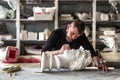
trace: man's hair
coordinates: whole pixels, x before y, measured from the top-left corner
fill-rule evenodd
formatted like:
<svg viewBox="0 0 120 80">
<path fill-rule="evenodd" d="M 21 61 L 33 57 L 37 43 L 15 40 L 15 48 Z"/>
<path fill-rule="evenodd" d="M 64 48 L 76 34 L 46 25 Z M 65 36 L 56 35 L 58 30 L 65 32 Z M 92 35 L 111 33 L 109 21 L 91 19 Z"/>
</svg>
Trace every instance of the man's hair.
<svg viewBox="0 0 120 80">
<path fill-rule="evenodd" d="M 79 34 L 82 35 L 83 34 L 85 29 L 85 25 L 83 21 L 79 20 L 74 20 L 71 22 L 71 26 L 72 25 L 75 27 L 77 27 Z"/>
</svg>

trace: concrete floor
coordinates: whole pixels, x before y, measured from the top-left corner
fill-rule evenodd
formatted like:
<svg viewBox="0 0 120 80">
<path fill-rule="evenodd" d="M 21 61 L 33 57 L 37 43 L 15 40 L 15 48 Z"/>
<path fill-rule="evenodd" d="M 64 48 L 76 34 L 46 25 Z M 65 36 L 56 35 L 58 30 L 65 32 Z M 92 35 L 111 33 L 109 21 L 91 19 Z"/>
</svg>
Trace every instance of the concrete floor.
<svg viewBox="0 0 120 80">
<path fill-rule="evenodd" d="M 62 69 L 58 70 L 56 69 L 52 69 L 52 71 L 49 71 L 47 70 L 43 73 L 40 72 L 40 63 L 18 63 L 10 64 L 4 63 L 6 64 L 0 63 L 0 80 L 120 80 L 120 69 L 115 69 L 111 68 L 109 72 L 107 73 L 97 69 L 98 68 L 93 67 L 92 69 L 91 67 L 80 71 L 71 71 L 67 69 Z M 2 71 L 3 68 L 11 66 L 17 66 L 15 65 L 20 65 L 22 67 L 22 71 L 16 72 L 17 73 L 12 73 L 11 75 L 6 73 Z"/>
<path fill-rule="evenodd" d="M 27 65 L 33 65 L 30 67 L 22 66 L 22 71 L 17 72 L 12 74 L 12 75 L 5 73 L 2 71 L 2 66 L 0 70 L 1 70 L 0 73 L 0 80 L 120 80 L 120 69 L 111 69 L 108 73 L 101 71 L 97 69 L 86 69 L 79 71 L 70 71 L 67 69 L 62 69 L 58 70 L 54 69 L 51 71 L 46 70 L 44 73 L 40 73 L 40 66 L 39 68 L 37 63 L 37 66 L 33 64 L 28 63 L 30 64 Z"/>
</svg>

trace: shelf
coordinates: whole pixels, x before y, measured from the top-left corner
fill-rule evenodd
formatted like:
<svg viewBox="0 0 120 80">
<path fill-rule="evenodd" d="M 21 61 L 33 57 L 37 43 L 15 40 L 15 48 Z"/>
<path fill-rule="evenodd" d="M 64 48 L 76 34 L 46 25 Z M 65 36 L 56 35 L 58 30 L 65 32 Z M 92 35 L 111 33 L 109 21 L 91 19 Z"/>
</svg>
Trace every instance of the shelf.
<svg viewBox="0 0 120 80">
<path fill-rule="evenodd" d="M 65 2 L 69 2 L 67 1 L 71 2 L 69 1 L 74 2 L 90 2 L 88 1 L 92 2 L 94 0 L 60 0 L 58 1 Z"/>
<path fill-rule="evenodd" d="M 36 40 L 21 40 L 21 44 L 45 44 L 46 43 L 45 39 L 44 41 Z"/>
<path fill-rule="evenodd" d="M 15 22 L 17 20 L 15 19 L 0 19 L 0 22 Z"/>
<path fill-rule="evenodd" d="M 74 20 L 59 20 L 59 25 L 62 24 L 62 25 L 72 22 Z M 92 20 L 87 20 L 83 22 L 86 24 L 92 24 Z"/>
<path fill-rule="evenodd" d="M 53 20 L 32 20 L 24 19 L 20 19 L 21 22 L 25 23 L 38 22 L 53 22 Z M 0 22 L 15 22 L 17 20 L 15 19 L 0 19 Z"/>
<path fill-rule="evenodd" d="M 32 20 L 24 19 L 19 20 L 23 23 L 37 23 L 42 22 L 43 23 L 48 22 L 46 23 L 50 22 L 51 23 L 55 20 Z"/>
<path fill-rule="evenodd" d="M 92 0 L 59 0 L 59 4 L 66 4 L 68 5 L 71 4 L 69 5 L 73 4 L 86 3 L 92 3 Z"/>
<path fill-rule="evenodd" d="M 8 42 L 16 42 L 16 39 L 12 39 L 8 40 L 3 40 L 1 41 Z"/>
<path fill-rule="evenodd" d="M 97 24 L 111 24 L 120 23 L 120 20 L 115 20 L 111 21 L 97 21 Z"/>
<path fill-rule="evenodd" d="M 10 39 L 12 40 L 1 40 L 4 42 L 4 46 L 9 46 L 7 45 L 11 46 L 15 46 L 16 44 L 16 40 L 14 39 Z"/>
<path fill-rule="evenodd" d="M 97 0 L 97 2 L 108 2 L 109 4 L 109 0 Z"/>
<path fill-rule="evenodd" d="M 43 41 L 37 40 L 21 40 L 20 39 L 21 43 L 26 44 L 45 44 L 46 42 L 44 39 Z M 13 39 L 9 40 L 2 40 L 5 44 L 10 43 L 8 44 L 12 43 L 16 43 L 16 39 Z"/>
<path fill-rule="evenodd" d="M 41 4 L 47 2 L 52 2 L 53 4 L 54 0 L 37 0 L 37 2 L 34 1 L 34 4 L 33 1 L 29 1 L 21 0 L 19 1 L 25 5 L 36 5 Z"/>
<path fill-rule="evenodd" d="M 53 2 L 55 0 L 37 0 L 35 1 L 47 2 L 52 1 Z M 27 2 L 24 0 L 20 0 L 20 2 Z M 31 2 L 32 2 L 33 1 L 31 1 Z M 29 0 L 29 1 L 30 1 L 30 0 Z"/>
</svg>

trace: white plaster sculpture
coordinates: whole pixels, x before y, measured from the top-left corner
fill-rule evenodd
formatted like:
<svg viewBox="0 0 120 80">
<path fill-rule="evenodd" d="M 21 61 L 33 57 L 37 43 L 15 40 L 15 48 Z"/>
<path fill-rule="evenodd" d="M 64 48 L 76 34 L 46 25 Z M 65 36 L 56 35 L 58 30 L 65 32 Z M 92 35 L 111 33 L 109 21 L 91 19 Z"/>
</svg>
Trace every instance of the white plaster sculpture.
<svg viewBox="0 0 120 80">
<path fill-rule="evenodd" d="M 14 47 L 10 46 L 5 47 L 7 48 L 0 48 L 0 60 L 6 62 L 16 62 L 18 57 L 18 49 Z"/>
<path fill-rule="evenodd" d="M 86 13 L 84 12 L 82 13 L 75 13 L 75 14 L 79 19 L 84 21 L 85 20 L 90 20 L 91 18 L 91 17 L 90 13 Z"/>
<path fill-rule="evenodd" d="M 45 69 L 47 69 L 52 70 L 50 69 L 55 68 L 59 69 L 65 67 L 63 68 L 67 68 L 71 70 L 79 70 L 83 69 L 87 66 L 92 62 L 92 60 L 90 52 L 91 51 L 85 50 L 82 48 L 78 49 L 74 50 L 76 49 L 66 50 L 65 50 L 63 54 L 55 55 L 46 54 L 45 52 L 42 53 L 41 64 L 41 72 L 45 71 Z"/>
<path fill-rule="evenodd" d="M 111 51 L 114 53 L 116 53 L 118 50 L 118 42 L 116 38 L 116 36 L 102 36 L 99 38 L 103 40 L 100 40 L 108 47 L 113 50 Z"/>
</svg>

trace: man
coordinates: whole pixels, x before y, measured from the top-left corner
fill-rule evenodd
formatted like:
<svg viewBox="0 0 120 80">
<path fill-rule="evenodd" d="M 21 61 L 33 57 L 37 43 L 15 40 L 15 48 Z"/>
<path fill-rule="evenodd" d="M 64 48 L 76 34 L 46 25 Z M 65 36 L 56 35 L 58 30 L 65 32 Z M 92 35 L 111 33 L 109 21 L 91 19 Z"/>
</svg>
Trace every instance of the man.
<svg viewBox="0 0 120 80">
<path fill-rule="evenodd" d="M 100 63 L 98 56 L 94 50 L 92 46 L 88 40 L 84 32 L 85 28 L 85 26 L 83 22 L 79 20 L 76 20 L 74 21 L 69 24 L 64 28 L 57 29 L 53 31 L 49 37 L 45 46 L 42 50 L 43 52 L 47 52 L 46 53 L 55 55 L 64 53 L 65 50 L 74 49 L 79 49 L 80 46 L 83 46 L 84 49 L 90 50 L 91 54 L 91 56 L 93 60 L 94 61 L 96 66 L 100 69 L 102 69 L 102 70 L 107 72 L 108 70 L 107 66 L 104 64 Z"/>
</svg>

